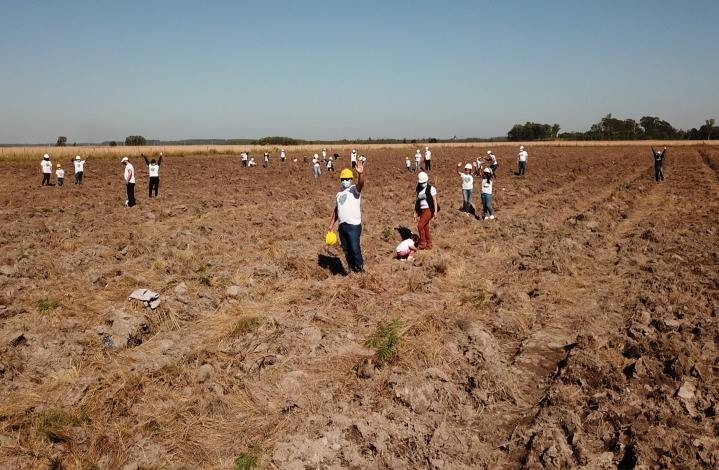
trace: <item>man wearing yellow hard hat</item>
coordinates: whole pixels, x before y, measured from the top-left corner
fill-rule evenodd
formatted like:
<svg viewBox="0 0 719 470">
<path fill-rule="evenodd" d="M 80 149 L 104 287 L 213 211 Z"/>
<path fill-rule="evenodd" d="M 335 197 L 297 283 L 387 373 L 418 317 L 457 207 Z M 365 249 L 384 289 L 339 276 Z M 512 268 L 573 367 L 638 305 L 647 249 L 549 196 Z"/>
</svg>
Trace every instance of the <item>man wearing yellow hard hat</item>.
<svg viewBox="0 0 719 470">
<path fill-rule="evenodd" d="M 352 169 L 344 168 L 340 173 L 341 189 L 336 195 L 336 203 L 328 229 L 329 233 L 333 231 L 335 223 L 339 222 L 338 230 L 340 242 L 344 251 L 349 268 L 352 272 L 363 272 L 364 268 L 361 247 L 361 234 L 362 230 L 361 219 L 361 192 L 365 183 L 364 166 L 362 162 L 358 162 L 355 168 L 357 173 L 357 183 L 353 184 L 354 175 Z"/>
</svg>

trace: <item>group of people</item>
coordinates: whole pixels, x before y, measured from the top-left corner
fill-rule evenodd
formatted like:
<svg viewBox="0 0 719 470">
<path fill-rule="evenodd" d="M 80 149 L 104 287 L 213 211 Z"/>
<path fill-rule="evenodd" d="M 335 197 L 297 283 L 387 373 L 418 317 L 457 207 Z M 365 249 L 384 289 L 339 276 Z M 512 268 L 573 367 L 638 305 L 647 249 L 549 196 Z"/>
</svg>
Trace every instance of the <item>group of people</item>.
<svg viewBox="0 0 719 470">
<path fill-rule="evenodd" d="M 42 179 L 41 186 L 52 186 L 51 178 L 54 167 L 49 154 L 44 154 L 41 164 Z M 85 161 L 78 155 L 72 160 L 74 167 L 75 185 L 82 185 L 83 180 Z M 64 186 L 65 172 L 60 162 L 55 163 L 55 175 L 58 187 Z"/>
<path fill-rule="evenodd" d="M 157 159 L 149 159 L 143 154 L 141 154 L 148 168 L 149 182 L 148 188 L 149 198 L 158 197 L 160 180 L 159 172 L 163 156 L 162 151 Z M 136 205 L 135 191 L 136 177 L 134 167 L 127 157 L 123 157 L 120 162 L 124 167 L 123 176 L 126 186 L 127 199 L 125 203 L 126 207 L 132 207 Z"/>
<path fill-rule="evenodd" d="M 418 148 L 414 156 L 414 165 L 413 167 L 409 156 L 406 157 L 405 162 L 405 167 L 407 171 L 412 172 L 421 171 L 423 167 L 426 171 L 431 171 L 432 167 L 432 154 L 430 149 L 427 145 L 425 148 L 424 157 Z M 424 166 L 421 164 L 424 160 Z"/>
</svg>

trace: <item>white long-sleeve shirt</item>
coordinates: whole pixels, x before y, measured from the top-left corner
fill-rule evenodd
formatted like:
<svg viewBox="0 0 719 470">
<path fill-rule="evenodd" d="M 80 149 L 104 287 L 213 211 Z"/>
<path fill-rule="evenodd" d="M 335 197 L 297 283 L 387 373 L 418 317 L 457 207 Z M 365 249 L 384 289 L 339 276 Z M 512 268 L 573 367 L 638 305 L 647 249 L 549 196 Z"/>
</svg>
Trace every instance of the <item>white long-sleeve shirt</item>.
<svg viewBox="0 0 719 470">
<path fill-rule="evenodd" d="M 132 164 L 128 162 L 125 164 L 124 177 L 126 183 L 135 183 L 135 177 L 134 168 Z"/>
</svg>

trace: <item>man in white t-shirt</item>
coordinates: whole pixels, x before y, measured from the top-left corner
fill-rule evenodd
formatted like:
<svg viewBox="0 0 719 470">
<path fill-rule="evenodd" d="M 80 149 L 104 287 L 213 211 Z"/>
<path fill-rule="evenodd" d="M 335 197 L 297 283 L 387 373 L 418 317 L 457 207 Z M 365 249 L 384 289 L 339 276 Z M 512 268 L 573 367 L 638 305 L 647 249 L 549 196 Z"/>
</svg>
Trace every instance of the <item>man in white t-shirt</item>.
<svg viewBox="0 0 719 470">
<path fill-rule="evenodd" d="M 353 173 L 351 169 L 346 168 L 341 171 L 340 178 L 342 190 L 336 194 L 336 203 L 329 226 L 327 231 L 333 231 L 335 223 L 339 222 L 338 231 L 340 241 L 350 270 L 358 273 L 364 271 L 364 264 L 361 249 L 361 235 L 362 231 L 361 216 L 361 192 L 365 183 L 364 165 L 360 162 L 356 165 L 356 169 L 358 177 L 357 184 L 353 184 Z"/>
<path fill-rule="evenodd" d="M 286 157 L 285 150 L 283 149 L 281 149 L 280 156 L 281 162 L 285 162 Z"/>
<path fill-rule="evenodd" d="M 44 154 L 43 159 L 41 162 L 41 168 L 43 177 L 42 179 L 41 186 L 49 186 L 53 166 L 49 154 Z"/>
<path fill-rule="evenodd" d="M 353 170 L 357 165 L 357 151 L 354 149 L 352 149 L 350 157 L 351 167 Z"/>
<path fill-rule="evenodd" d="M 248 153 L 246 152 L 242 152 L 241 155 L 241 164 L 243 167 L 247 167 L 248 161 Z"/>
<path fill-rule="evenodd" d="M 421 167 L 421 160 L 422 156 L 420 151 L 421 150 L 417 149 L 414 157 L 415 161 L 415 171 L 420 171 Z"/>
<path fill-rule="evenodd" d="M 528 154 L 524 148 L 524 146 L 520 146 L 520 150 L 518 156 L 518 165 L 519 163 L 518 171 L 517 175 L 524 175 L 526 171 L 527 162 L 528 156 Z"/>
<path fill-rule="evenodd" d="M 84 170 L 85 160 L 82 160 L 78 154 L 74 160 L 74 168 L 75 184 L 82 184 L 84 174 Z"/>
<path fill-rule="evenodd" d="M 132 207 L 136 205 L 135 194 L 135 181 L 136 183 L 134 168 L 132 164 L 129 161 L 128 157 L 123 157 L 121 162 L 124 166 L 124 179 L 126 183 L 127 198 L 126 203 L 127 207 Z"/>
<path fill-rule="evenodd" d="M 318 154 L 314 154 L 312 162 L 314 175 L 315 179 L 318 179 L 321 175 L 321 166 Z"/>
<path fill-rule="evenodd" d="M 472 175 L 472 164 L 468 163 L 464 165 L 464 171 L 459 171 L 462 166 L 461 162 L 458 163 L 458 173 L 461 179 L 461 185 L 463 196 L 463 202 L 462 211 L 468 213 L 472 213 L 472 206 L 471 202 L 473 190 L 474 177 Z"/>
<path fill-rule="evenodd" d="M 431 163 L 432 154 L 428 146 L 426 146 L 424 155 L 425 169 L 427 171 L 431 171 Z"/>
<path fill-rule="evenodd" d="M 57 168 L 55 174 L 56 174 L 57 184 L 60 187 L 64 185 L 64 171 L 60 163 L 57 163 Z"/>
</svg>

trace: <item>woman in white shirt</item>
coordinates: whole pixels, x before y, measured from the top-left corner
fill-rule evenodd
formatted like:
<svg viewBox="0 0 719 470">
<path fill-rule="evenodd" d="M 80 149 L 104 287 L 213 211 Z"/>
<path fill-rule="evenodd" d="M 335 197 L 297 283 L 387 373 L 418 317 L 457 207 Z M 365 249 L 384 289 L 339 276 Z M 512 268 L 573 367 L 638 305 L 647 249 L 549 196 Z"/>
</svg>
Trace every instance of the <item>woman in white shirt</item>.
<svg viewBox="0 0 719 470">
<path fill-rule="evenodd" d="M 161 152 L 158 160 L 153 159 L 148 161 L 147 157 L 143 156 L 145 161 L 148 166 L 149 178 L 149 198 L 153 197 L 153 191 L 156 198 L 158 196 L 160 179 L 159 174 L 160 167 L 163 156 Z"/>
<path fill-rule="evenodd" d="M 467 163 L 464 167 L 464 171 L 458 171 L 459 177 L 460 175 L 462 185 L 463 203 L 462 210 L 463 212 L 472 213 L 472 206 L 471 202 L 473 191 L 473 184 L 474 178 L 472 175 L 472 163 Z M 458 169 L 463 165 L 458 162 Z"/>
<path fill-rule="evenodd" d="M 494 212 L 492 205 L 493 181 L 493 173 L 491 168 L 484 168 L 484 174 L 481 185 L 482 194 L 481 195 L 483 207 L 484 220 L 491 220 L 495 219 Z"/>
</svg>

